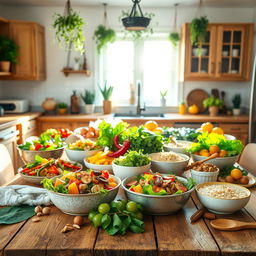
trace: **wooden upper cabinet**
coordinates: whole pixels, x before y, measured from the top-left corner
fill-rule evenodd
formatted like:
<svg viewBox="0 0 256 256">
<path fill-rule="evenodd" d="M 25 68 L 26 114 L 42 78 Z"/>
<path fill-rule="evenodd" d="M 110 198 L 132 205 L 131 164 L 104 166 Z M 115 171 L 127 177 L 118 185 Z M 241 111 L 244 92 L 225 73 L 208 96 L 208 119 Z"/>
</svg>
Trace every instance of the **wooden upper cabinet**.
<svg viewBox="0 0 256 256">
<path fill-rule="evenodd" d="M 189 24 L 184 24 L 182 31 L 182 35 L 181 46 L 183 62 L 182 63 L 183 66 L 181 70 L 181 80 L 202 81 L 243 81 L 250 80 L 250 73 L 252 57 L 253 35 L 253 24 L 218 24 L 212 23 L 208 25 L 207 36 L 205 42 L 198 47 L 191 45 L 190 38 Z M 199 50 L 201 54 L 197 54 Z"/>
<path fill-rule="evenodd" d="M 9 80 L 46 80 L 46 73 L 45 50 L 45 34 L 44 27 L 38 24 L 33 22 L 17 21 L 13 21 L 9 20 L 9 37 L 15 41 L 18 46 L 18 56 L 17 63 L 12 65 L 11 72 L 12 74 L 10 76 L 2 77 L 2 79 Z"/>
</svg>

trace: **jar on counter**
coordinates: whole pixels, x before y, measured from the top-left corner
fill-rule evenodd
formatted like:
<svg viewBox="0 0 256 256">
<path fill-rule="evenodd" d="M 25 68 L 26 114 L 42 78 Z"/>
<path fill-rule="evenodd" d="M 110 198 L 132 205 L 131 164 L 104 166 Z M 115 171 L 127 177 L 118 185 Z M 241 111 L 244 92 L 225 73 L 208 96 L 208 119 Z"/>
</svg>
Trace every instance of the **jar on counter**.
<svg viewBox="0 0 256 256">
<path fill-rule="evenodd" d="M 71 108 L 70 110 L 71 114 L 79 114 L 80 112 L 79 98 L 76 94 L 76 90 L 73 90 L 73 94 L 71 96 Z"/>
<path fill-rule="evenodd" d="M 57 108 L 56 107 L 57 104 L 54 98 L 46 98 L 43 102 L 41 106 L 42 106 L 43 109 L 47 112 L 53 111 Z"/>
<path fill-rule="evenodd" d="M 186 112 L 186 106 L 184 102 L 181 102 L 179 106 L 179 114 L 184 115 Z"/>
</svg>

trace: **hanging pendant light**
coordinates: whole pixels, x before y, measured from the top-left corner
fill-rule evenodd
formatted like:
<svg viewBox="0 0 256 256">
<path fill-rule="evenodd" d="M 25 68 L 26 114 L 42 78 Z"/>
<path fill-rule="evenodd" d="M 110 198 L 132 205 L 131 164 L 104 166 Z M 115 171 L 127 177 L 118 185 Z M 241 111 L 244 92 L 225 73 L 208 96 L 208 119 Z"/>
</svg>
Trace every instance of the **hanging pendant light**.
<svg viewBox="0 0 256 256">
<path fill-rule="evenodd" d="M 150 18 L 144 17 L 141 9 L 139 4 L 141 0 L 132 0 L 133 4 L 134 3 L 130 14 L 129 17 L 123 18 L 122 20 L 124 27 L 125 25 L 126 30 L 134 31 L 138 31 L 145 30 L 149 24 L 150 22 Z M 139 12 L 137 12 L 137 7 L 138 9 Z M 137 15 L 139 14 L 140 16 Z"/>
</svg>

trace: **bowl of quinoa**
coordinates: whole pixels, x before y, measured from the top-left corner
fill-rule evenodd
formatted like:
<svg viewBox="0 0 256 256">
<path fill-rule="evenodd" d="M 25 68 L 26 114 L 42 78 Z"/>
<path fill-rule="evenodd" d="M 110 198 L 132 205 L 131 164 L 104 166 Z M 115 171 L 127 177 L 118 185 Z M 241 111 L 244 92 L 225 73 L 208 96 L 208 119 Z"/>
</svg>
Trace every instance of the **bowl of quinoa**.
<svg viewBox="0 0 256 256">
<path fill-rule="evenodd" d="M 248 202 L 250 198 L 251 194 L 249 190 L 241 186 L 233 184 L 222 182 L 207 182 L 196 185 L 196 193 L 198 198 L 203 205 L 210 211 L 220 214 L 230 214 L 235 212 L 243 208 Z"/>
</svg>

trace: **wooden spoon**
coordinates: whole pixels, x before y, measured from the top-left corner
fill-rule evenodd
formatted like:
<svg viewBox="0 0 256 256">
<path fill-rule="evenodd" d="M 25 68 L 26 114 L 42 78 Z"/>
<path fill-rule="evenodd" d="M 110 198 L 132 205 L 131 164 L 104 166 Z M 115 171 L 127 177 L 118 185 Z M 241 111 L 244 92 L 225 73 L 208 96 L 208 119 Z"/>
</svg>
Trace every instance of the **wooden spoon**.
<svg viewBox="0 0 256 256">
<path fill-rule="evenodd" d="M 256 222 L 244 222 L 235 220 L 227 219 L 215 219 L 217 220 L 212 220 L 210 223 L 210 225 L 214 228 L 218 230 L 229 231 L 233 231 L 245 229 L 252 229 L 256 228 Z"/>
<path fill-rule="evenodd" d="M 209 157 L 205 159 L 195 162 L 185 168 L 185 170 L 187 170 L 191 169 L 195 166 L 199 165 L 210 160 L 218 157 L 218 153 L 215 153 L 213 154 Z"/>
</svg>

